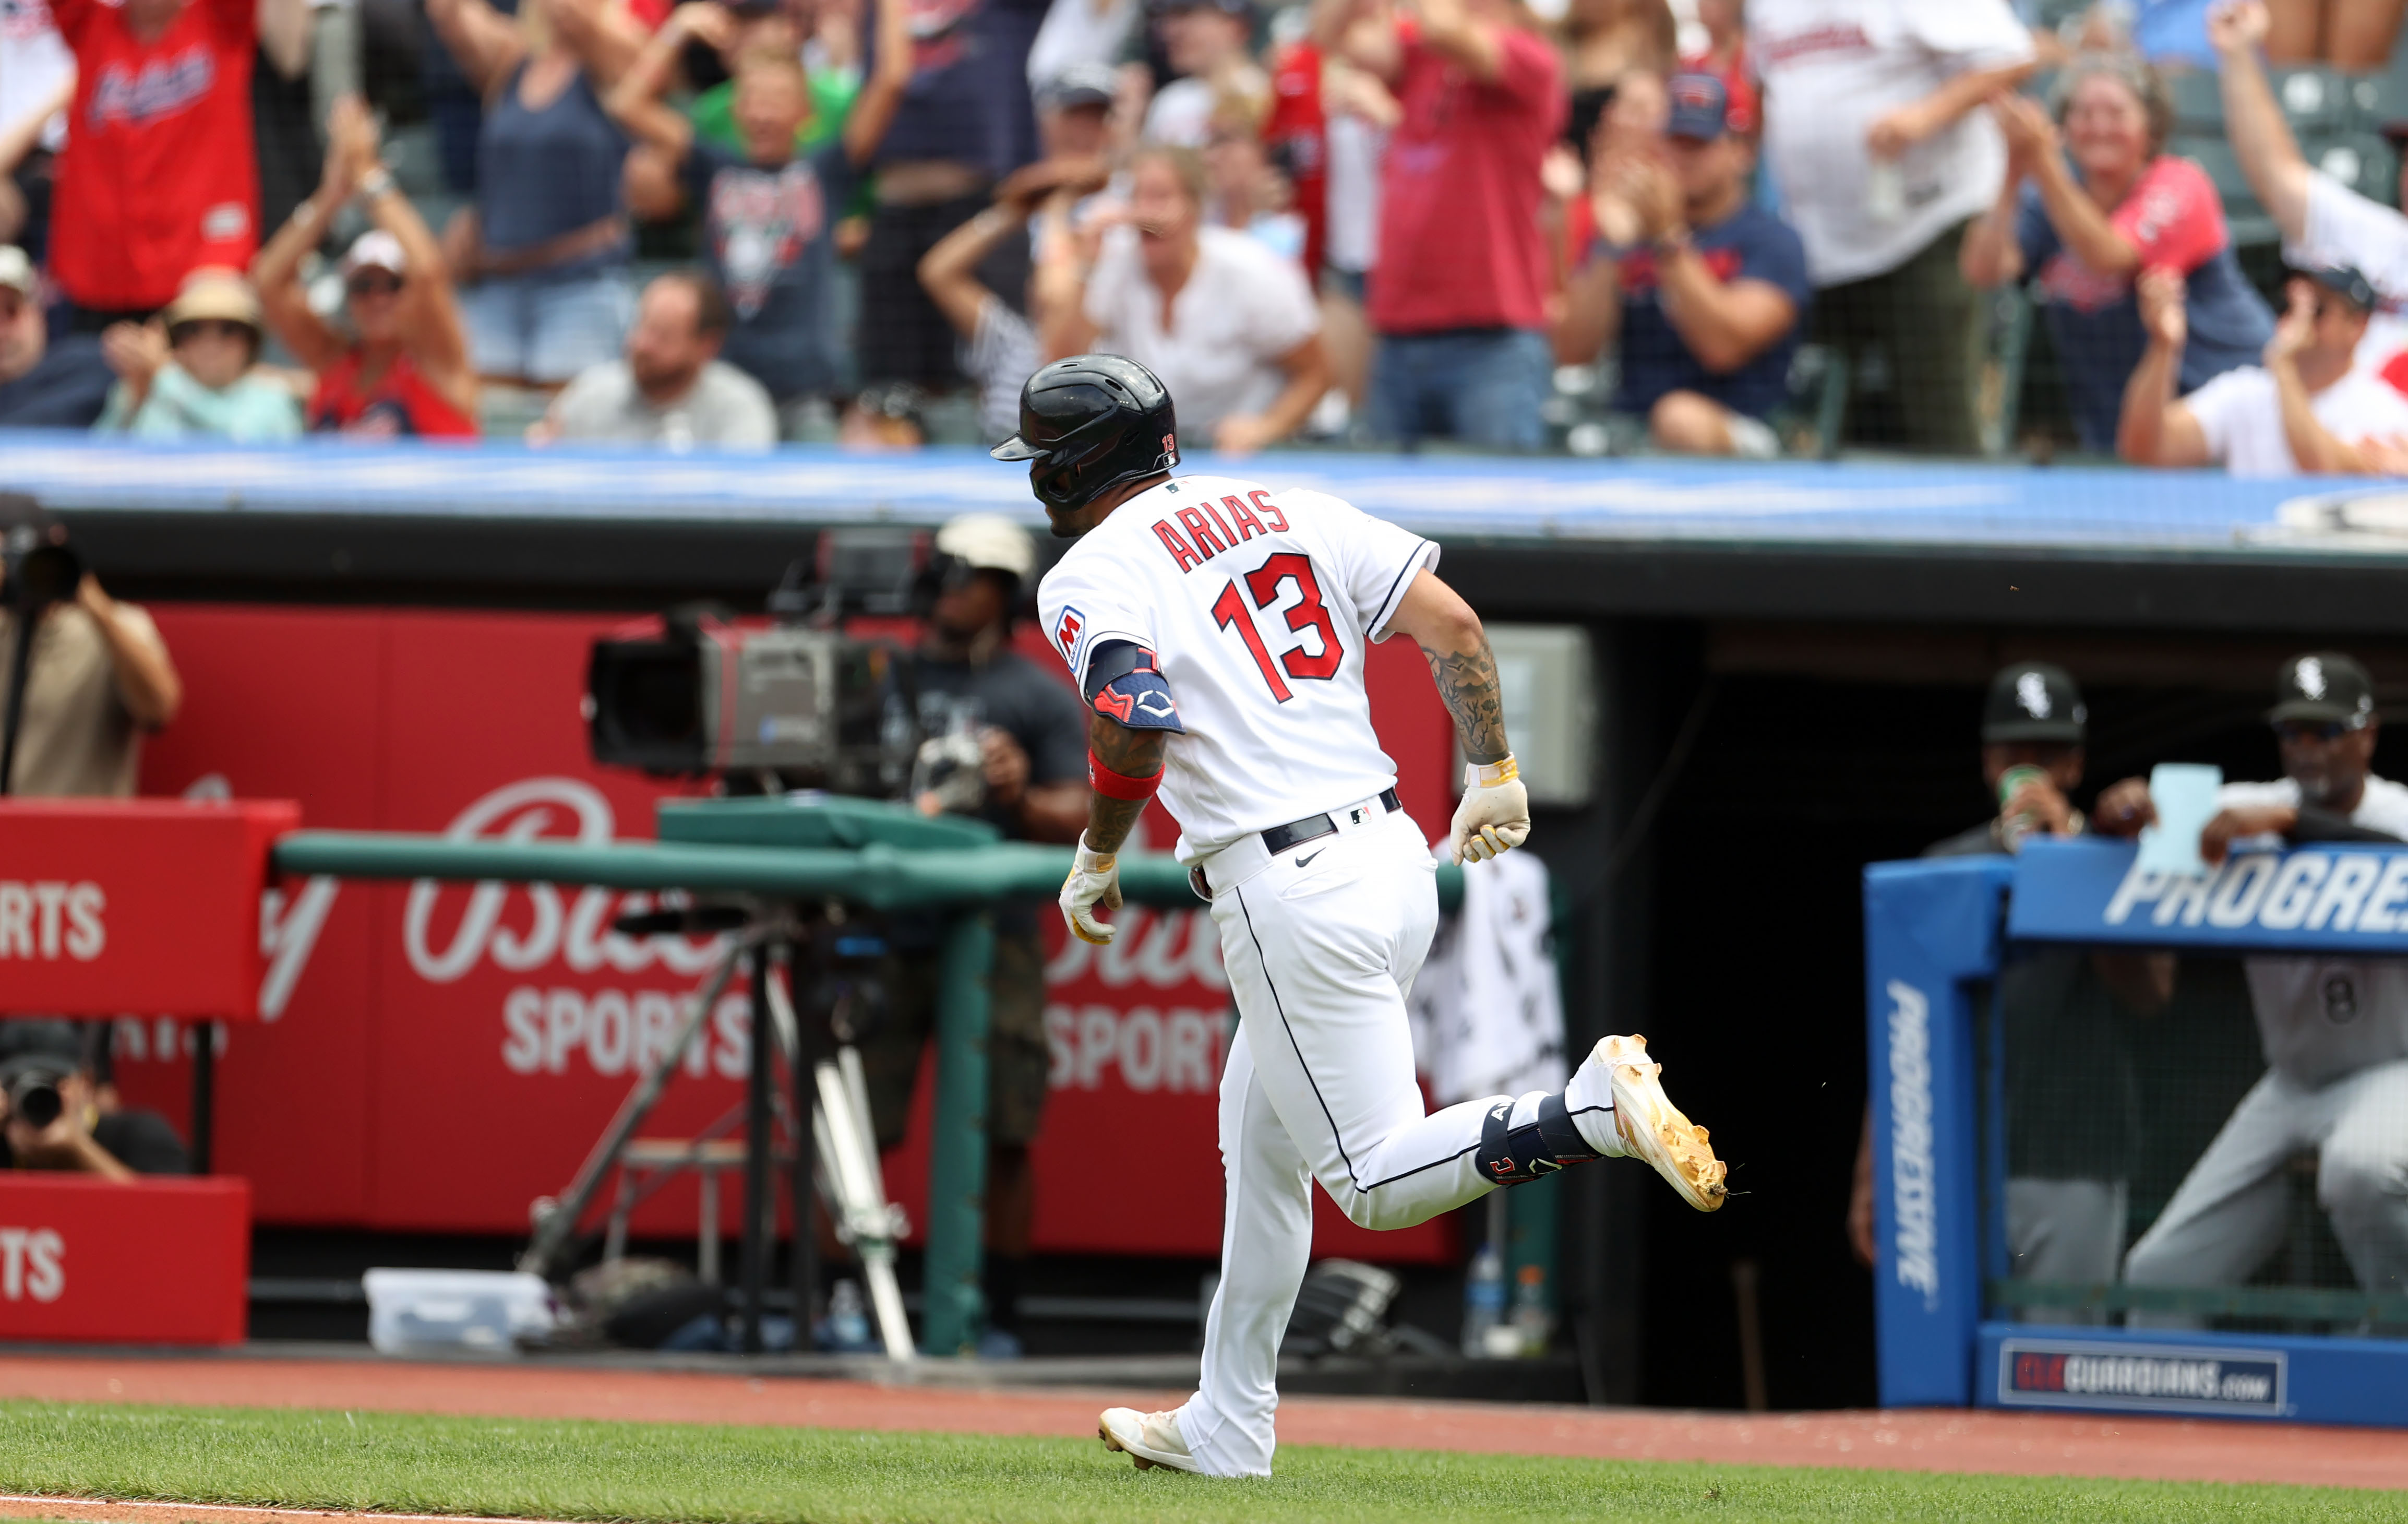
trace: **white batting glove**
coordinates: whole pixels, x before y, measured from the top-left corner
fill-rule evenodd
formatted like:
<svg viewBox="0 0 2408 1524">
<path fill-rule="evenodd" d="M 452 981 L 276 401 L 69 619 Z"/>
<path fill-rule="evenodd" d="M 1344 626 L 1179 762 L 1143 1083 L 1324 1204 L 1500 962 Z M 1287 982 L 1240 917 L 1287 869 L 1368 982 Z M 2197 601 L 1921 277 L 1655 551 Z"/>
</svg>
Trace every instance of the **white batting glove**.
<svg viewBox="0 0 2408 1524">
<path fill-rule="evenodd" d="M 1467 764 L 1465 791 L 1454 817 L 1450 834 L 1450 851 L 1455 864 L 1489 860 L 1524 842 L 1531 830 L 1526 788 L 1519 779 L 1515 759 L 1510 755 L 1493 765 Z"/>
<path fill-rule="evenodd" d="M 1119 910 L 1124 900 L 1117 881 L 1116 854 L 1098 854 L 1088 848 L 1082 833 L 1075 852 L 1073 867 L 1059 895 L 1057 900 L 1072 935 L 1091 944 L 1109 945 L 1113 940 L 1116 928 L 1095 918 L 1092 908 L 1099 901 L 1111 909 Z"/>
</svg>

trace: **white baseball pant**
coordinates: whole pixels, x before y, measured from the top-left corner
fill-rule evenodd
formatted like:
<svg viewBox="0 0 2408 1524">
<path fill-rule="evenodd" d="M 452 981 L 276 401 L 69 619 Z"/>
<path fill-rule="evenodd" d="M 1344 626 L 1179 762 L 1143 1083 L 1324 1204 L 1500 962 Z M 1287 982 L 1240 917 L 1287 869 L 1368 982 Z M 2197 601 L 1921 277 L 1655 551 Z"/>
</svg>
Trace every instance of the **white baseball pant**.
<svg viewBox="0 0 2408 1524">
<path fill-rule="evenodd" d="M 1272 855 L 1252 836 L 1203 861 L 1230 986 L 1241 1021 L 1226 1058 L 1219 1097 L 1219 1139 L 1227 1179 L 1221 1280 L 1208 1315 L 1199 1390 L 1178 1413 L 1180 1431 L 1206 1472 L 1225 1475 L 1268 1474 L 1273 1449 L 1277 1353 L 1311 1256 L 1311 1180 L 1316 1178 L 1353 1221 L 1374 1229 L 1412 1226 L 1495 1189 L 1473 1167 L 1491 1098 L 1425 1115 L 1403 1001 L 1436 930 L 1435 863 L 1411 819 L 1369 800 L 1367 822 Z M 1343 825 L 1361 805 L 1332 812 Z"/>
<path fill-rule="evenodd" d="M 2270 1071 L 2251 1088 L 2181 1184 L 2172 1201 L 2126 1258 L 2126 1279 L 2134 1285 L 2234 1286 L 2243 1284 L 2280 1244 L 2285 1231 L 2286 1170 L 2292 1157 L 2313 1150 L 2317 1154 L 2316 1193 L 2361 1288 L 2380 1294 L 2408 1292 L 2408 1059 L 2373 1066 L 2314 1088 Z M 2200 1320 L 2186 1314 L 2128 1314 L 2128 1327 L 2194 1328 Z"/>
<path fill-rule="evenodd" d="M 2013 1277 L 2023 1280 L 2097 1284 L 2115 1281 L 2123 1256 L 2128 1209 L 2128 1185 L 2121 1179 L 2061 1179 L 2011 1176 L 2006 1182 L 2006 1228 Z M 2080 1308 L 2027 1308 L 2019 1314 L 2019 1321 L 2054 1324 L 2098 1324 L 2106 1320 L 2099 1311 Z"/>
</svg>

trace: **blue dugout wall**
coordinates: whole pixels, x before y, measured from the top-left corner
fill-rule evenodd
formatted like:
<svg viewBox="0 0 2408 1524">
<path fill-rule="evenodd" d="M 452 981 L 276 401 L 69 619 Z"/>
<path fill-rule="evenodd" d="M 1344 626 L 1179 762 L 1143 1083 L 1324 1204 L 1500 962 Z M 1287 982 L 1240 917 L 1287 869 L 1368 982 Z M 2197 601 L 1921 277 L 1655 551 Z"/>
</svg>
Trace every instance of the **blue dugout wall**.
<svg viewBox="0 0 2408 1524">
<path fill-rule="evenodd" d="M 1977 1106 L 1975 990 L 1996 977 L 2011 942 L 2103 944 L 2200 953 L 2338 953 L 2408 956 L 2408 850 L 2351 845 L 2235 854 L 2218 870 L 2188 875 L 2141 871 L 2130 844 L 2083 840 L 2032 842 L 2018 855 L 1870 865 L 1865 872 L 1869 1060 L 1876 1210 L 1875 1313 L 1880 1398 L 1885 1406 L 1994 1406 L 2408 1425 L 2408 1340 L 2145 1330 L 1992 1320 L 1985 1281 L 2003 1270 L 2001 1206 L 2003 1133 L 1999 1109 Z"/>
</svg>

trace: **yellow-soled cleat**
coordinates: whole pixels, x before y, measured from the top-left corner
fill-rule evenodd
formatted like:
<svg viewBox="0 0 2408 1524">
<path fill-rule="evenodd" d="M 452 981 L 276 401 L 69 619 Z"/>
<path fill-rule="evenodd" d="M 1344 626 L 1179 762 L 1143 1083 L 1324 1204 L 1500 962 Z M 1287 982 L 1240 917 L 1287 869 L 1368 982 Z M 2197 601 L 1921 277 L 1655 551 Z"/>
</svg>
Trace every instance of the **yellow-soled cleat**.
<svg viewBox="0 0 2408 1524">
<path fill-rule="evenodd" d="M 1728 1197 L 1725 1183 L 1727 1167 L 1713 1155 L 1707 1129 L 1692 1123 L 1669 1099 L 1659 1082 L 1660 1065 L 1649 1058 L 1643 1035 L 1608 1036 L 1598 1042 L 1589 1060 L 1605 1068 L 1614 1101 L 1614 1124 L 1626 1155 L 1646 1160 L 1695 1208 L 1704 1213 L 1717 1210 Z"/>
</svg>

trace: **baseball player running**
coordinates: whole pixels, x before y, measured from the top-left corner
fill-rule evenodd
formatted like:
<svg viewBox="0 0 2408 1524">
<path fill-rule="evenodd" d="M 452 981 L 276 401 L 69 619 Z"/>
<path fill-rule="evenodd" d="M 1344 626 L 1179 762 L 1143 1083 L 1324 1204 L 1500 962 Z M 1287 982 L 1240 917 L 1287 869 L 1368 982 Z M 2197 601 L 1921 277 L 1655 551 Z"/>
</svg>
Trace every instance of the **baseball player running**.
<svg viewBox="0 0 2408 1524">
<path fill-rule="evenodd" d="M 1227 1186 L 1221 1280 L 1208 1316 L 1199 1391 L 1173 1413 L 1107 1409 L 1098 1427 L 1108 1447 L 1152 1464 L 1224 1476 L 1268 1474 L 1274 1449 L 1276 1354 L 1309 1259 L 1312 1178 L 1359 1225 L 1407 1227 L 1507 1186 L 1599 1157 L 1644 1158 L 1700 1211 L 1723 1203 L 1725 1166 L 1662 1090 L 1640 1036 L 1604 1038 L 1560 1092 L 1493 1097 L 1424 1115 L 1403 1004 L 1438 919 L 1433 863 L 1419 828 L 1400 812 L 1394 770 L 1371 726 L 1363 677 L 1367 643 L 1401 631 L 1422 646 L 1468 756 L 1466 789 L 1449 833 L 1455 860 L 1480 862 L 1523 843 L 1530 825 L 1503 727 L 1495 665 L 1478 616 L 1434 574 L 1439 547 L 1326 495 L 1224 477 L 1169 475 L 1177 461 L 1172 400 L 1153 372 L 1125 358 L 1084 354 L 1045 366 L 1024 387 L 1020 433 L 992 452 L 997 460 L 1025 461 L 1056 535 L 1079 540 L 1041 583 L 1043 625 L 1090 705 L 1091 814 L 1059 901 L 1072 932 L 1095 944 L 1113 939 L 1096 908 L 1119 906 L 1115 854 L 1156 792 L 1182 831 L 1176 850 L 1212 912 L 1240 1021 L 1220 1084 L 1219 1131 Z"/>
</svg>

